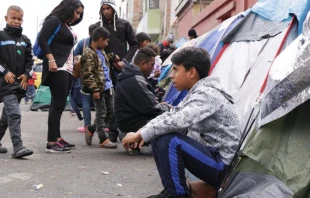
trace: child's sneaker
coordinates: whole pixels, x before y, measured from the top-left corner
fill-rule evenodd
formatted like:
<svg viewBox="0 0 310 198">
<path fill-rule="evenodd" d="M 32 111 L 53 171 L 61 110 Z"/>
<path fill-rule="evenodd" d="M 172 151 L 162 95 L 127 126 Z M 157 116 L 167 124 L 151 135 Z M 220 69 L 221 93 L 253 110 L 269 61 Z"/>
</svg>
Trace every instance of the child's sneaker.
<svg viewBox="0 0 310 198">
<path fill-rule="evenodd" d="M 104 140 L 106 141 L 100 141 L 99 147 L 102 148 L 115 149 L 119 146 L 118 145 L 112 142 L 108 139 Z"/>
<path fill-rule="evenodd" d="M 29 149 L 28 149 L 25 147 L 21 147 L 21 148 L 15 151 L 12 155 L 13 158 L 16 158 L 21 159 L 22 158 L 33 154 L 33 151 Z"/>
<path fill-rule="evenodd" d="M 2 147 L 2 144 L 0 142 L 0 153 L 7 153 L 8 151 L 6 148 Z"/>
<path fill-rule="evenodd" d="M 70 153 L 71 151 L 71 149 L 69 148 L 67 148 L 62 145 L 58 142 L 56 142 L 56 143 L 52 145 L 48 143 L 47 142 L 46 153 Z"/>
<path fill-rule="evenodd" d="M 79 132 L 84 133 L 85 131 L 85 127 L 78 127 L 77 130 Z"/>
<path fill-rule="evenodd" d="M 61 139 L 59 142 L 60 144 L 67 148 L 75 148 L 75 145 L 73 144 L 71 144 L 66 141 L 62 138 Z"/>
<path fill-rule="evenodd" d="M 85 140 L 87 144 L 87 145 L 91 145 L 92 144 L 92 140 L 93 134 L 94 133 L 91 128 L 93 127 L 87 126 L 85 128 Z"/>
</svg>

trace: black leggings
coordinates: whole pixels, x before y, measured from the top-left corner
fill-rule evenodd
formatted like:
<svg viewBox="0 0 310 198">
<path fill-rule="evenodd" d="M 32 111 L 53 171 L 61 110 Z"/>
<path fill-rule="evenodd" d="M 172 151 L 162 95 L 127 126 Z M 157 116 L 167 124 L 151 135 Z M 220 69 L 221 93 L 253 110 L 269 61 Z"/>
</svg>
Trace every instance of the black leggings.
<svg viewBox="0 0 310 198">
<path fill-rule="evenodd" d="M 48 84 L 50 88 L 51 94 L 51 102 L 49 110 L 48 121 L 48 136 L 47 141 L 50 142 L 56 142 L 57 138 L 61 138 L 60 131 L 60 120 L 63 112 L 65 108 L 67 102 L 67 98 L 70 90 L 73 78 L 73 76 L 69 73 L 65 71 L 58 71 L 55 73 L 50 72 L 47 81 L 48 79 Z"/>
</svg>

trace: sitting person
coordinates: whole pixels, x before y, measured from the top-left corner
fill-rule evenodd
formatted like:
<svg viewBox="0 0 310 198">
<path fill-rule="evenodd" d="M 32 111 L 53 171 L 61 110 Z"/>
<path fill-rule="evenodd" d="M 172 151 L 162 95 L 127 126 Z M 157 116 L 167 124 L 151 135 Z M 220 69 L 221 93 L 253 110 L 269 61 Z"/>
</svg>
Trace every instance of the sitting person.
<svg viewBox="0 0 310 198">
<path fill-rule="evenodd" d="M 186 183 L 185 168 L 189 170 L 192 174 L 211 185 L 217 186 L 225 174 L 237 150 L 241 134 L 239 122 L 233 106 L 233 98 L 223 90 L 217 77 L 207 77 L 210 67 L 210 59 L 206 50 L 199 48 L 191 47 L 187 47 L 174 54 L 171 59 L 173 64 L 173 71 L 170 76 L 175 88 L 179 90 L 189 90 L 188 94 L 179 105 L 153 119 L 145 126 L 135 133 L 128 133 L 123 140 L 123 146 L 128 149 L 140 147 L 146 142 L 151 142 L 155 161 L 159 172 L 164 189 L 159 195 L 150 196 L 155 198 L 172 197 L 189 197 L 189 191 Z"/>
<path fill-rule="evenodd" d="M 158 45 L 159 47 L 159 49 L 160 57 L 163 63 L 165 62 L 165 61 L 172 53 L 176 48 L 174 44 L 173 46 L 174 40 L 174 35 L 171 33 L 169 33 L 164 41 Z"/>
<path fill-rule="evenodd" d="M 156 53 L 149 47 L 145 47 L 140 49 L 136 55 L 134 60 L 134 64 L 131 64 L 123 68 L 122 72 L 119 74 L 118 79 L 117 86 L 115 92 L 115 100 L 114 111 L 117 125 L 119 129 L 122 133 L 119 136 L 121 140 L 127 132 L 136 131 L 142 127 L 150 120 L 161 114 L 165 111 L 169 111 L 170 105 L 163 103 L 161 104 L 156 101 L 156 97 L 153 89 L 151 84 L 148 82 L 147 77 L 149 76 L 153 69 L 155 62 Z"/>
<path fill-rule="evenodd" d="M 158 83 L 158 79 L 160 76 L 161 72 L 161 68 L 162 60 L 160 59 L 159 52 L 159 47 L 154 43 L 149 43 L 148 46 L 149 47 L 158 55 L 155 58 L 155 60 L 154 69 L 153 69 L 151 74 L 148 77 L 149 82 L 152 84 L 153 88 L 155 88 L 155 87 Z"/>
</svg>

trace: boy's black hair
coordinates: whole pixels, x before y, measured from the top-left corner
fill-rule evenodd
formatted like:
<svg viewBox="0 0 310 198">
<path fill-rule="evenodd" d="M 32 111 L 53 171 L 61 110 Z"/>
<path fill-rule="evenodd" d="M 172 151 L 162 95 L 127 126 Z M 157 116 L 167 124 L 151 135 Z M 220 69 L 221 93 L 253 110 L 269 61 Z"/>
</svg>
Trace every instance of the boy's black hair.
<svg viewBox="0 0 310 198">
<path fill-rule="evenodd" d="M 139 44 L 147 40 L 151 41 L 151 37 L 146 33 L 145 32 L 141 32 L 137 34 L 136 37 L 138 44 Z"/>
<path fill-rule="evenodd" d="M 102 38 L 104 39 L 108 39 L 110 37 L 110 33 L 106 28 L 102 27 L 97 27 L 93 32 L 91 38 L 92 41 L 96 41 Z"/>
<path fill-rule="evenodd" d="M 151 61 L 152 57 L 156 57 L 157 56 L 156 54 L 151 48 L 147 47 L 144 47 L 139 50 L 134 58 L 134 63 L 135 65 L 139 65 L 142 61 L 146 61 L 147 62 Z"/>
<path fill-rule="evenodd" d="M 60 4 L 53 9 L 49 16 L 54 15 L 58 16 L 62 21 L 65 21 L 71 19 L 74 15 L 74 11 L 80 7 L 82 7 L 84 10 L 84 6 L 80 0 L 62 0 Z M 68 25 L 72 26 L 76 25 L 82 21 L 83 17 L 84 11 L 80 14 L 80 18 L 73 22 Z"/>
<path fill-rule="evenodd" d="M 184 66 L 186 71 L 190 70 L 190 68 L 195 67 L 198 72 L 200 79 L 207 77 L 208 73 L 209 73 L 211 61 L 210 63 L 210 57 L 208 53 L 205 49 L 201 48 L 191 47 L 186 47 L 177 52 L 172 56 L 171 60 L 173 64 L 180 65 L 182 64 Z"/>
<path fill-rule="evenodd" d="M 7 15 L 9 11 L 12 10 L 16 11 L 17 12 L 23 12 L 23 9 L 21 7 L 14 5 L 10 6 L 7 10 Z"/>
<path fill-rule="evenodd" d="M 196 29 L 190 29 L 188 32 L 188 36 L 190 37 L 197 38 L 198 36 L 195 30 Z"/>
</svg>

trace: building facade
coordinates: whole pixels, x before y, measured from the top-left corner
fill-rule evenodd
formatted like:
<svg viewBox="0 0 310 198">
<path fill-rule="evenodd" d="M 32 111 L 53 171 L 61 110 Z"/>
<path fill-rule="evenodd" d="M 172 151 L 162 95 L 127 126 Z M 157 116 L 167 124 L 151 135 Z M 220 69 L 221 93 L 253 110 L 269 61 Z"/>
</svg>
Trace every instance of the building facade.
<svg viewBox="0 0 310 198">
<path fill-rule="evenodd" d="M 254 5 L 258 0 L 175 0 L 179 2 L 178 3 L 175 8 L 174 11 L 176 18 L 175 25 L 177 28 L 176 33 L 176 37 L 179 38 L 183 37 L 188 38 L 187 32 L 190 28 L 194 28 L 198 35 L 202 35 L 218 25 L 225 20 L 246 10 Z"/>
</svg>

